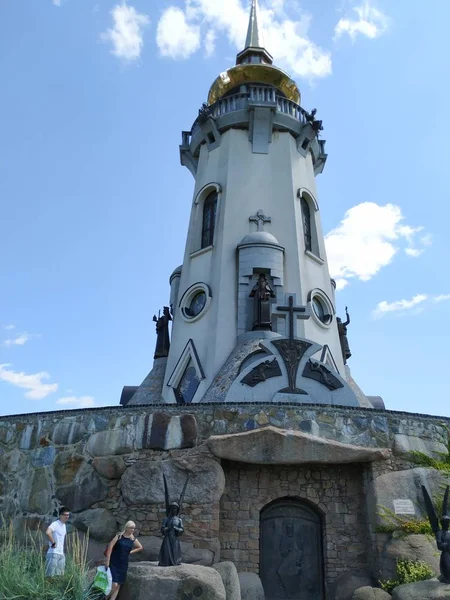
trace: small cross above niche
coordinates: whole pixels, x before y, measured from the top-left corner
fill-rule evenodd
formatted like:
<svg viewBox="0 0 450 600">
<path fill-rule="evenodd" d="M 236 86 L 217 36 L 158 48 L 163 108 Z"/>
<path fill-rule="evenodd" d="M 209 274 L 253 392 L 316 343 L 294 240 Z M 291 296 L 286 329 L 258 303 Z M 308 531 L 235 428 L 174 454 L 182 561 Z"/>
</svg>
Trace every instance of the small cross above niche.
<svg viewBox="0 0 450 600">
<path fill-rule="evenodd" d="M 271 217 L 267 217 L 261 209 L 257 211 L 256 215 L 251 216 L 249 217 L 249 221 L 255 223 L 257 226 L 257 231 L 264 231 L 264 225 L 267 223 L 271 223 Z"/>
</svg>

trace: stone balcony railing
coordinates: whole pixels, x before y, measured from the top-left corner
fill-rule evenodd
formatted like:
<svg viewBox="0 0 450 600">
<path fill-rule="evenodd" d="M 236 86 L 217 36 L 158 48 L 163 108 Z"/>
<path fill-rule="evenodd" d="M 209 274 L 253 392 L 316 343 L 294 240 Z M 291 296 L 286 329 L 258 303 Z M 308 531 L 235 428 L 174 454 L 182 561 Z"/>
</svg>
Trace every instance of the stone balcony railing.
<svg viewBox="0 0 450 600">
<path fill-rule="evenodd" d="M 248 86 L 247 91 L 234 94 L 223 98 L 212 104 L 209 108 L 211 114 L 215 119 L 230 113 L 245 110 L 253 106 L 269 106 L 274 108 L 277 113 L 281 113 L 289 116 L 304 125 L 307 121 L 307 112 L 296 103 L 282 96 L 277 94 L 275 89 L 267 86 Z M 198 118 L 194 123 L 191 132 L 183 131 L 182 145 L 189 145 L 192 137 L 194 137 L 200 126 Z"/>
<path fill-rule="evenodd" d="M 210 106 L 202 108 L 190 131 L 183 131 L 180 149 L 182 158 L 181 162 L 195 174 L 200 147 L 205 141 L 210 149 L 217 145 L 217 136 L 232 127 L 245 128 L 250 127 L 251 119 L 251 110 L 257 108 L 269 108 L 273 113 L 272 126 L 274 130 L 287 131 L 292 133 L 300 146 L 306 137 L 313 156 L 314 169 L 316 174 L 321 172 L 326 161 L 325 140 L 318 139 L 316 129 L 312 132 L 302 134 L 303 129 L 308 125 L 312 126 L 314 121 L 308 113 L 301 106 L 279 94 L 276 88 L 262 85 L 242 86 L 239 92 L 222 98 Z M 213 131 L 209 133 L 203 127 L 209 116 L 213 117 L 214 121 Z"/>
</svg>

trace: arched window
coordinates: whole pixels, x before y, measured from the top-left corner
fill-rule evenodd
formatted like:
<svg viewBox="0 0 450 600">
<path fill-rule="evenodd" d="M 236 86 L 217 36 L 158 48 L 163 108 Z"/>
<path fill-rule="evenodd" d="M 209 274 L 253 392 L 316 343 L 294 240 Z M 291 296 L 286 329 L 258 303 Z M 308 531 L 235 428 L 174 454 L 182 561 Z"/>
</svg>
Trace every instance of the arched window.
<svg viewBox="0 0 450 600">
<path fill-rule="evenodd" d="M 312 251 L 312 236 L 311 217 L 310 208 L 307 200 L 302 196 L 301 199 L 301 205 L 303 226 L 305 245 L 305 250 Z"/>
<path fill-rule="evenodd" d="M 204 202 L 203 209 L 201 249 L 209 246 L 213 245 L 214 237 L 215 224 L 217 204 L 217 191 L 212 191 L 207 197 Z"/>
</svg>

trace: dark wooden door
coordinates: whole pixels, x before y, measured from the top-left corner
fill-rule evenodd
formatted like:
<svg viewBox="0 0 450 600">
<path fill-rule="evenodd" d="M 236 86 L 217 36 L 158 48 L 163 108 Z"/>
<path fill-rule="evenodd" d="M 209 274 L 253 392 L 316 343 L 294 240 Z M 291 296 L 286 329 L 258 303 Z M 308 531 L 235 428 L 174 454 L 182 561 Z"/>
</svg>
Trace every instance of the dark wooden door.
<svg viewBox="0 0 450 600">
<path fill-rule="evenodd" d="M 320 516 L 306 504 L 294 499 L 286 498 L 270 504 L 261 511 L 260 560 L 260 576 L 263 584 L 266 600 L 324 600 L 322 529 Z"/>
</svg>

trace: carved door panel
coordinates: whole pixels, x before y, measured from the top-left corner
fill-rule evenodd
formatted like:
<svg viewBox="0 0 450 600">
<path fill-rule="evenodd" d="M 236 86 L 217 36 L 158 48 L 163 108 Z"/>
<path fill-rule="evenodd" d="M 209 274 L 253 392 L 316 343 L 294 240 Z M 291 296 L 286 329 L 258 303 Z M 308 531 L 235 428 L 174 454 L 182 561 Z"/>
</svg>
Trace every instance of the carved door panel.
<svg viewBox="0 0 450 600">
<path fill-rule="evenodd" d="M 260 559 L 260 576 L 263 584 L 266 600 L 324 600 L 324 590 L 322 536 L 321 518 L 308 506 L 300 501 L 292 499 L 284 499 L 271 504 L 262 510 L 261 515 Z"/>
</svg>

